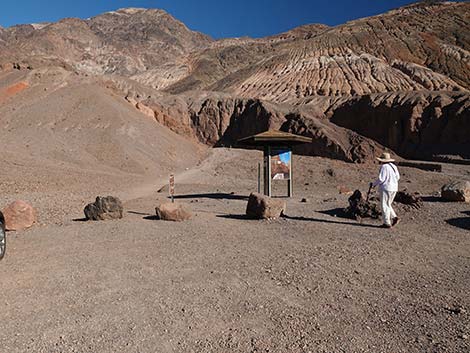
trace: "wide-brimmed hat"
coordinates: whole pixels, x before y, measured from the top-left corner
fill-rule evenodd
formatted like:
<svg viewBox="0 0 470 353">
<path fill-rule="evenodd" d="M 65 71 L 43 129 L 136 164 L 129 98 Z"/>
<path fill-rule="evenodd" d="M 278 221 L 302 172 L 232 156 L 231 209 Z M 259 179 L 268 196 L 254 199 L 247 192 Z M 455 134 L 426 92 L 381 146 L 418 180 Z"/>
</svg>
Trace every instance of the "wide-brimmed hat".
<svg viewBox="0 0 470 353">
<path fill-rule="evenodd" d="M 377 160 L 383 163 L 395 162 L 395 159 L 391 158 L 391 157 L 390 153 L 384 152 L 381 156 L 377 158 Z"/>
</svg>

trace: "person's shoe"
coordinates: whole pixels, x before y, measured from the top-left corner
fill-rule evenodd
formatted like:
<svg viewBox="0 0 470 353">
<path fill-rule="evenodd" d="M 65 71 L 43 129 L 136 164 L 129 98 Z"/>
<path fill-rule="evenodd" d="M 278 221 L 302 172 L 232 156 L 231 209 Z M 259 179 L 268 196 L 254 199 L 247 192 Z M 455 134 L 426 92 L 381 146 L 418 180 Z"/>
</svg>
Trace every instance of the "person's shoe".
<svg viewBox="0 0 470 353">
<path fill-rule="evenodd" d="M 396 218 L 393 218 L 392 223 L 392 227 L 393 227 L 399 224 L 400 223 L 400 219 L 398 217 L 394 217 Z"/>
<path fill-rule="evenodd" d="M 392 226 L 387 224 L 384 224 L 379 227 L 381 228 L 388 229 L 392 228 Z"/>
</svg>

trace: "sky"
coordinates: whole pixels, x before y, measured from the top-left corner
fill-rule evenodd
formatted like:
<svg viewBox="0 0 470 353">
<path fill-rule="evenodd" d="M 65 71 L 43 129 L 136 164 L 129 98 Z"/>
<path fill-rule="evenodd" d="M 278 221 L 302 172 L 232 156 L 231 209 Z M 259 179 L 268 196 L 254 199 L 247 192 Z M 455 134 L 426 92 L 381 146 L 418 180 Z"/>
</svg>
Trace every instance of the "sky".
<svg viewBox="0 0 470 353">
<path fill-rule="evenodd" d="M 56 21 L 66 17 L 89 18 L 105 12 L 127 7 L 159 8 L 165 10 L 184 23 L 190 28 L 207 34 L 215 38 L 238 37 L 246 36 L 255 37 L 261 37 L 280 33 L 304 24 L 319 23 L 330 25 L 336 25 L 355 19 L 382 13 L 391 9 L 415 2 L 407 0 L 232 0 L 55 0 L 23 0 L 19 3 L 12 1 L 3 1 L 0 16 L 0 26 L 7 27 L 17 24 L 47 22 Z"/>
</svg>

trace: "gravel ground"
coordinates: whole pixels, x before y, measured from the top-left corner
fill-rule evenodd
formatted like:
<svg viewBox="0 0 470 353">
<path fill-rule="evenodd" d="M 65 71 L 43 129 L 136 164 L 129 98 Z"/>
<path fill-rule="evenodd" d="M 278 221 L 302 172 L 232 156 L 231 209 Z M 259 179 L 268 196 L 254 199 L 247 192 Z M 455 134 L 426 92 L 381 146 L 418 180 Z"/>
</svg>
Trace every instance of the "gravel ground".
<svg viewBox="0 0 470 353">
<path fill-rule="evenodd" d="M 193 210 L 196 216 L 186 223 L 169 223 L 152 220 L 155 206 L 166 199 L 165 191 L 158 193 L 158 181 L 120 176 L 110 177 L 107 188 L 91 185 L 83 192 L 81 179 L 72 180 L 64 186 L 29 192 L 27 187 L 4 193 L 2 203 L 19 197 L 31 200 L 40 211 L 40 224 L 25 232 L 9 233 L 8 253 L 0 265 L 1 314 L 0 337 L 2 352 L 371 352 L 468 352 L 470 348 L 470 208 L 468 204 L 439 202 L 435 194 L 443 183 L 456 177 L 469 177 L 470 167 L 446 165 L 442 174 L 402 168 L 403 186 L 428 196 L 421 209 L 409 211 L 398 207 L 403 222 L 393 230 L 378 229 L 379 221 L 358 222 L 339 217 L 338 209 L 346 205 L 348 196 L 337 193 L 339 187 L 364 190 L 377 171 L 378 166 L 359 166 L 319 158 L 296 157 L 295 197 L 288 201 L 287 218 L 271 221 L 251 221 L 243 218 L 247 195 L 256 188 L 257 152 L 219 149 L 211 152 L 206 161 L 176 176 L 177 200 Z M 125 199 L 126 214 L 123 220 L 89 223 L 80 221 L 84 202 L 101 192 L 113 193 Z M 299 202 L 305 196 L 309 203 Z M 26 178 L 22 183 L 34 182 Z"/>
</svg>

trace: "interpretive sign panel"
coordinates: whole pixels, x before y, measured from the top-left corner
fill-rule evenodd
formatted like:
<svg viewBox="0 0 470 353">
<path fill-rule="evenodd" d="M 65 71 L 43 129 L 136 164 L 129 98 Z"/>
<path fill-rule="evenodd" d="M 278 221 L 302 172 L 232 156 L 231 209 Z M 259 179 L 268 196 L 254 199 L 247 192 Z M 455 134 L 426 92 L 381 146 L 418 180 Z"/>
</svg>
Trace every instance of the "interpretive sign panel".
<svg viewBox="0 0 470 353">
<path fill-rule="evenodd" d="M 291 151 L 287 149 L 272 149 L 271 154 L 271 176 L 272 180 L 290 180 L 291 172 Z"/>
</svg>

